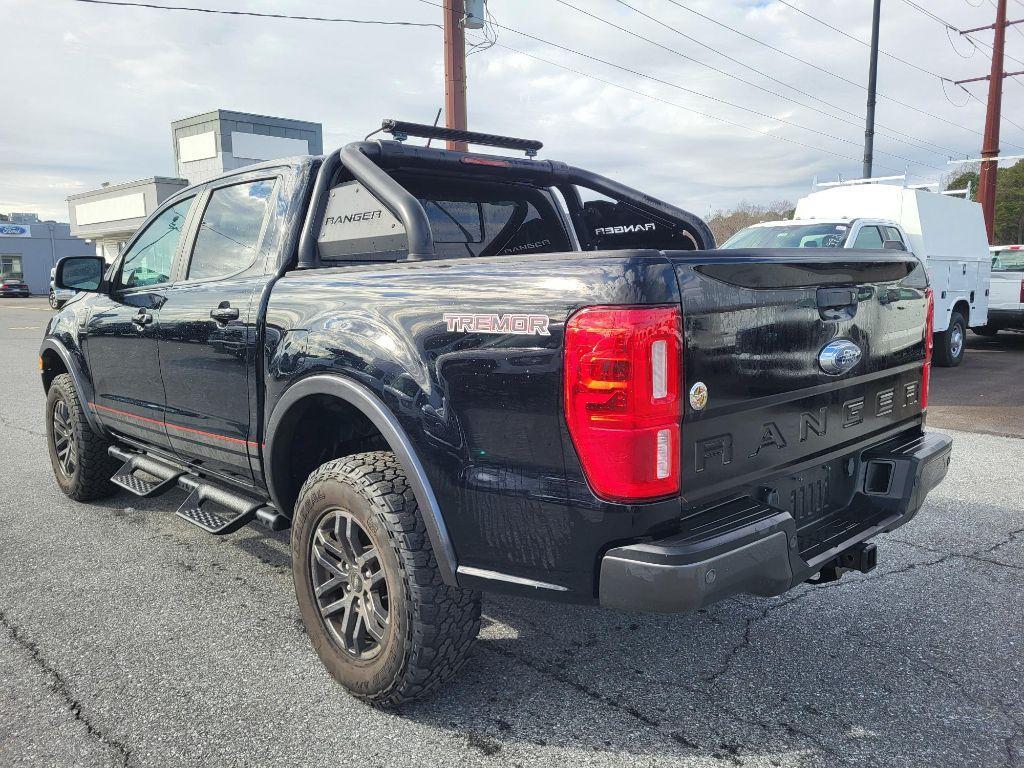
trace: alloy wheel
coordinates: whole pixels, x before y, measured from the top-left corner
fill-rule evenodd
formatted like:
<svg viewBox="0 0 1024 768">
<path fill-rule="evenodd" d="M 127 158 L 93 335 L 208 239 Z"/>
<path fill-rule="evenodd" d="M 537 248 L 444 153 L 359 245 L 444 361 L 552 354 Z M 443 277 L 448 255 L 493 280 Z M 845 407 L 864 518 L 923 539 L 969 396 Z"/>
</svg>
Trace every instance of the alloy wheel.
<svg viewBox="0 0 1024 768">
<path fill-rule="evenodd" d="M 77 451 L 74 436 L 74 432 L 70 417 L 70 412 L 66 402 L 62 400 L 57 400 L 52 411 L 52 435 L 53 445 L 59 468 L 65 476 L 72 477 L 77 464 Z"/>
<path fill-rule="evenodd" d="M 368 660 L 379 654 L 390 622 L 390 599 L 380 554 L 364 529 L 351 513 L 341 509 L 331 509 L 326 512 L 317 527 L 311 544 L 312 584 L 315 600 L 322 619 L 333 638 L 347 653 L 360 660 Z"/>
</svg>

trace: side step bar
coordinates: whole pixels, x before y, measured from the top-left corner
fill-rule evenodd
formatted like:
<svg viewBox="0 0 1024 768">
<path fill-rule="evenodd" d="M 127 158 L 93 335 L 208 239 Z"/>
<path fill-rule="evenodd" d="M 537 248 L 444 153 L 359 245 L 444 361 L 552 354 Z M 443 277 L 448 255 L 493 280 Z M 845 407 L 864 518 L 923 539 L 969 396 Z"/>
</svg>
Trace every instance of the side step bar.
<svg viewBox="0 0 1024 768">
<path fill-rule="evenodd" d="M 256 500 L 207 481 L 189 472 L 187 468 L 168 461 L 129 451 L 117 446 L 110 446 L 108 454 L 125 462 L 111 479 L 113 483 L 137 496 L 148 498 L 162 494 L 174 487 L 187 491 L 189 495 L 176 512 L 177 516 L 214 535 L 222 535 L 234 532 L 254 520 L 270 530 L 279 531 L 289 527 L 291 521 L 266 500 Z M 212 506 L 223 511 L 213 511 Z M 145 477 L 137 476 L 140 471 Z"/>
</svg>

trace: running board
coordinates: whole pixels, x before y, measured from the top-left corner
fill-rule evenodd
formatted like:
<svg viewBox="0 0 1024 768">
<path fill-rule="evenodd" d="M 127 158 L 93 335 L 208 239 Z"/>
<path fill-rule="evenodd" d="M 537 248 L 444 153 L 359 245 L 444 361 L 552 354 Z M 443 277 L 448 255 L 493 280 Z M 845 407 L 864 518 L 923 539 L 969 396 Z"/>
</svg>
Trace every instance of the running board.
<svg viewBox="0 0 1024 768">
<path fill-rule="evenodd" d="M 176 487 L 190 493 L 175 514 L 212 535 L 222 535 L 234 532 L 253 521 L 275 532 L 290 528 L 290 520 L 266 500 L 257 500 L 209 482 L 189 472 L 187 468 L 143 454 L 125 450 L 117 446 L 112 446 L 107 450 L 111 456 L 122 460 L 124 464 L 111 479 L 113 483 L 140 497 L 156 496 Z M 141 472 L 155 479 L 138 477 L 135 472 Z"/>
<path fill-rule="evenodd" d="M 113 446 L 109 450 L 110 455 L 125 462 L 111 479 L 112 483 L 139 497 L 147 498 L 160 495 L 177 486 L 179 479 L 185 474 L 184 470 L 159 461 L 145 455 L 130 453 Z M 136 472 L 141 472 L 153 479 L 149 479 L 138 476 Z"/>
<path fill-rule="evenodd" d="M 235 532 L 255 518 L 258 509 L 265 504 L 260 501 L 254 501 L 212 485 L 206 484 L 193 477 L 183 477 L 180 484 L 191 492 L 176 513 L 180 517 L 213 535 L 222 535 Z M 209 508 L 216 506 L 228 514 L 222 514 Z"/>
</svg>

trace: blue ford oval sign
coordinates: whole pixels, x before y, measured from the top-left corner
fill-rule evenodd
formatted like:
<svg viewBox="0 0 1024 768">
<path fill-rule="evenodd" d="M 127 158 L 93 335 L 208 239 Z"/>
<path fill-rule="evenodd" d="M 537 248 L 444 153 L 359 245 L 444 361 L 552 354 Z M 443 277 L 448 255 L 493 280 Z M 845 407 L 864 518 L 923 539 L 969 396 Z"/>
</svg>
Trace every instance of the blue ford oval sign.
<svg viewBox="0 0 1024 768">
<path fill-rule="evenodd" d="M 862 351 L 856 344 L 848 340 L 836 340 L 825 346 L 818 355 L 818 361 L 821 368 L 828 375 L 838 375 L 848 372 L 856 366 L 862 357 Z"/>
</svg>

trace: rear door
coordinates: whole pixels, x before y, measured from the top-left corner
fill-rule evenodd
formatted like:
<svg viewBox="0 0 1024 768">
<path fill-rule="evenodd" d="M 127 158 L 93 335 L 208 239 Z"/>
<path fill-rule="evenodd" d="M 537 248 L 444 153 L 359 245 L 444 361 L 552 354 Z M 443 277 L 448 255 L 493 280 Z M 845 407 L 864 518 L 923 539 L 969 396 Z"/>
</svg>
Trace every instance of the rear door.
<svg viewBox="0 0 1024 768">
<path fill-rule="evenodd" d="M 161 313 L 170 285 L 172 270 L 195 198 L 191 196 L 167 206 L 133 241 L 115 268 L 108 293 L 97 296 L 82 336 L 95 390 L 95 401 L 89 405 L 105 425 L 113 431 L 163 449 L 170 448 L 164 424 L 164 390 L 161 382 L 157 340 Z"/>
<path fill-rule="evenodd" d="M 166 400 L 168 439 L 173 450 L 184 460 L 211 472 L 246 482 L 253 481 L 248 454 L 255 445 L 251 437 L 249 377 L 254 375 L 256 347 L 256 298 L 267 283 L 261 249 L 278 178 L 251 178 L 244 180 L 223 181 L 206 189 L 198 202 L 188 244 L 180 256 L 175 283 L 164 294 L 159 332 L 159 355 Z"/>
<path fill-rule="evenodd" d="M 773 488 L 782 506 L 790 506 L 799 521 L 803 503 L 820 508 L 823 494 L 842 490 L 837 469 L 822 469 L 829 461 L 920 423 L 926 301 L 924 268 L 915 256 L 897 251 L 867 252 L 802 249 L 798 252 L 783 250 L 705 252 L 689 256 L 671 254 L 683 292 L 685 391 L 691 392 L 683 422 L 682 487 L 688 503 L 745 487 L 756 495 Z M 798 491 L 766 480 L 805 472 L 806 489 Z M 842 350 L 838 370 L 828 352 Z"/>
</svg>

